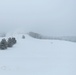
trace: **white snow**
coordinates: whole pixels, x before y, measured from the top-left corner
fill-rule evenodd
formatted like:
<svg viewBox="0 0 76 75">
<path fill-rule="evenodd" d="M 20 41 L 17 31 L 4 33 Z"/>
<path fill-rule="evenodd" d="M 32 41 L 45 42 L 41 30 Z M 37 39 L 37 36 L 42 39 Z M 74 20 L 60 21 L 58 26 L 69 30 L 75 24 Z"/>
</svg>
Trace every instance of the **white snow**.
<svg viewBox="0 0 76 75">
<path fill-rule="evenodd" d="M 54 40 L 42 40 L 31 38 L 30 36 L 26 35 L 24 36 L 27 38 L 23 39 L 22 40 L 22 35 L 20 34 L 16 35 L 15 36 L 17 40 L 17 44 L 12 47 L 14 48 L 9 48 L 6 50 L 0 50 L 0 75 L 76 75 L 76 43 L 64 41 Z"/>
</svg>

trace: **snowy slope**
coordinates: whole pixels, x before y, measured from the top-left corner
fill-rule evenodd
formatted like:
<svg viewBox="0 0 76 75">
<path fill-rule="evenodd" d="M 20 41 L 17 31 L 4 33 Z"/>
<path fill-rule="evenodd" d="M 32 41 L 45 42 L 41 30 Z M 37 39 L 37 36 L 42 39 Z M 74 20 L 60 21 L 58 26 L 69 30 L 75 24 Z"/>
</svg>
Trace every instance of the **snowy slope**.
<svg viewBox="0 0 76 75">
<path fill-rule="evenodd" d="M 17 40 L 17 44 L 12 47 L 14 48 L 7 48 L 9 49 L 2 51 L 4 50 L 0 50 L 0 75 L 76 75 L 76 43 L 64 41 L 52 40 L 42 40 L 31 38 L 30 36 L 26 35 L 25 34 L 26 38 L 27 39 L 21 39 L 22 35 L 21 34 L 19 35 L 15 35 L 15 36 Z"/>
</svg>

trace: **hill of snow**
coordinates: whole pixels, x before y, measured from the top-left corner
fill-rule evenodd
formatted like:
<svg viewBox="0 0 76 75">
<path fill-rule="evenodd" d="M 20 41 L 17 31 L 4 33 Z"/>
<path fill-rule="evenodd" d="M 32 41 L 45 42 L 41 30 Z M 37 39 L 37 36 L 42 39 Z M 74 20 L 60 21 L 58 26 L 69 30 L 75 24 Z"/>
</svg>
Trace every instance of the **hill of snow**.
<svg viewBox="0 0 76 75">
<path fill-rule="evenodd" d="M 17 34 L 19 35 L 14 35 L 17 40 L 17 44 L 12 47 L 13 48 L 9 48 L 6 50 L 0 50 L 0 75 L 76 75 L 76 43 L 64 41 L 52 40 L 45 40 L 35 39 L 27 35 L 24 36 L 27 38 L 23 39 L 22 38 L 22 34 Z"/>
<path fill-rule="evenodd" d="M 73 42 L 76 42 L 76 36 L 45 36 L 38 33 L 33 32 L 29 32 L 28 35 L 34 38 L 39 39 L 43 39 L 56 40 L 61 40 Z"/>
</svg>

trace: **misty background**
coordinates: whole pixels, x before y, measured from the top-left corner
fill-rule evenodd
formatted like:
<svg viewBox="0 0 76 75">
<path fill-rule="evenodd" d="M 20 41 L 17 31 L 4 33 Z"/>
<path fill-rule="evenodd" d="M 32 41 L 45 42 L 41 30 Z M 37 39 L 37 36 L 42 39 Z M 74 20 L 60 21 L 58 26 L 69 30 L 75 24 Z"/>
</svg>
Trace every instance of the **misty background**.
<svg viewBox="0 0 76 75">
<path fill-rule="evenodd" d="M 1 0 L 0 3 L 0 33 L 6 32 L 7 33 L 11 31 L 24 30 L 22 31 L 26 32 L 32 31 L 40 33 L 44 35 L 55 36 L 76 36 L 76 0 Z"/>
</svg>

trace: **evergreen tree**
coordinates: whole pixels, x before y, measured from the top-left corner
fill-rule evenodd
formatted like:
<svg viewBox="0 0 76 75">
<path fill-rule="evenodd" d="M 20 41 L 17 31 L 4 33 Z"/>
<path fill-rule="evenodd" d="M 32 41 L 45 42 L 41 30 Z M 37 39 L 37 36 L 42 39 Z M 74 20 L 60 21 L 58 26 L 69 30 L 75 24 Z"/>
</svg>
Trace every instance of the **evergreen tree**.
<svg viewBox="0 0 76 75">
<path fill-rule="evenodd" d="M 12 39 L 13 46 L 15 44 L 16 44 L 17 41 L 16 40 L 13 36 Z"/>
<path fill-rule="evenodd" d="M 0 43 L 0 49 L 4 50 L 7 49 L 7 43 L 6 39 L 2 39 L 2 41 Z"/>
<path fill-rule="evenodd" d="M 12 38 L 8 38 L 8 47 L 12 47 L 13 45 Z"/>
</svg>

